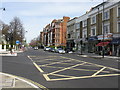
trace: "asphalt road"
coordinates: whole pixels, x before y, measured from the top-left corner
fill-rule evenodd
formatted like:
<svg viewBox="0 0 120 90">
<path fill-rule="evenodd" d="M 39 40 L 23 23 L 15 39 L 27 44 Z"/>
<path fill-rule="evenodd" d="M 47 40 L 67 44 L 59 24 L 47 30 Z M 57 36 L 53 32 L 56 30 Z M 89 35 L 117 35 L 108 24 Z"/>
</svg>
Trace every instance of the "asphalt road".
<svg viewBox="0 0 120 90">
<path fill-rule="evenodd" d="M 103 59 L 104 60 L 99 59 L 89 58 L 85 58 L 81 57 L 76 54 L 61 54 L 48 52 L 41 49 L 37 50 L 29 49 L 29 50 L 23 53 L 19 53 L 17 57 L 3 57 L 2 60 L 2 69 L 4 73 L 7 73 L 15 75 L 29 79 L 42 85 L 46 87 L 47 88 L 53 89 L 64 88 L 79 88 L 79 90 L 83 90 L 83 88 L 87 89 L 88 88 L 92 88 L 92 90 L 98 90 L 98 88 L 103 88 L 100 90 L 104 90 L 102 89 L 108 90 L 104 88 L 113 88 L 118 88 L 118 84 L 119 82 L 118 80 L 119 74 L 117 70 L 118 70 L 118 62 L 113 61 L 115 60 Z"/>
</svg>

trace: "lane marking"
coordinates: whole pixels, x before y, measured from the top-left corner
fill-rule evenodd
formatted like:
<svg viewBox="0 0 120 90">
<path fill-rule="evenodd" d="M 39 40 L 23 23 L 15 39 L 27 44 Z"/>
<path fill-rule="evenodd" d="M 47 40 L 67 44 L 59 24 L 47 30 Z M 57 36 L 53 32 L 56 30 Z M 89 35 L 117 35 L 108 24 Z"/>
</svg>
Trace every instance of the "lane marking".
<svg viewBox="0 0 120 90">
<path fill-rule="evenodd" d="M 65 67 L 61 67 L 49 66 L 42 66 L 40 67 L 44 67 L 55 68 L 63 68 Z M 38 66 L 39 66 L 39 65 L 38 64 Z"/>
<path fill-rule="evenodd" d="M 33 62 L 35 61 L 31 60 L 33 59 L 29 57 L 31 56 L 26 56 Z"/>
<path fill-rule="evenodd" d="M 101 75 L 91 76 L 87 76 L 77 77 L 65 78 L 53 79 L 48 80 L 51 81 L 55 81 L 66 80 L 79 79 L 89 78 L 93 78 L 97 77 L 95 78 L 99 77 L 103 77 L 112 76 L 116 76 L 120 75 L 120 74 L 109 74 L 105 75 Z"/>
<path fill-rule="evenodd" d="M 47 74 L 43 74 L 44 78 L 48 81 L 50 81 L 50 79 Z"/>
<path fill-rule="evenodd" d="M 72 60 L 67 60 L 65 61 L 55 62 L 47 64 L 41 65 L 39 66 L 45 66 L 49 65 L 58 64 L 64 62 L 68 62 Z"/>
<path fill-rule="evenodd" d="M 103 65 L 99 65 L 94 63 L 86 62 L 86 63 L 94 65 L 101 67 L 105 67 L 112 70 L 119 72 L 120 72 L 120 70 L 115 68 L 109 67 Z M 79 60 L 75 59 L 75 61 L 82 62 Z M 83 62 L 85 62 L 84 60 Z"/>
<path fill-rule="evenodd" d="M 73 70 L 84 71 L 99 71 L 97 70 L 84 69 L 72 68 L 69 70 Z M 40 66 L 43 67 L 54 68 L 58 68 L 63 69 L 65 67 L 61 67 L 49 66 Z M 110 73 L 109 71 L 108 71 L 103 71 L 101 72 Z M 38 66 L 39 66 L 39 65 L 38 64 Z"/>
<path fill-rule="evenodd" d="M 38 70 L 42 73 L 44 72 L 37 64 L 33 62 L 33 63 Z"/>
<path fill-rule="evenodd" d="M 48 61 L 48 60 L 52 61 L 54 59 L 46 59 L 42 60 L 38 60 L 34 62 L 41 62 Z"/>
<path fill-rule="evenodd" d="M 50 74 L 58 73 L 59 72 L 64 71 L 68 69 L 72 69 L 71 68 L 79 66 L 85 64 L 87 62 L 85 62 L 81 64 L 77 64 L 73 66 L 72 66 L 62 69 L 49 73 Z"/>
<path fill-rule="evenodd" d="M 48 74 L 46 75 L 51 75 L 63 77 L 76 77 L 74 76 L 70 76 L 66 75 L 54 74 Z"/>
<path fill-rule="evenodd" d="M 105 69 L 107 68 L 105 67 L 104 67 L 98 71 L 91 76 L 95 76 L 101 72 Z"/>
</svg>

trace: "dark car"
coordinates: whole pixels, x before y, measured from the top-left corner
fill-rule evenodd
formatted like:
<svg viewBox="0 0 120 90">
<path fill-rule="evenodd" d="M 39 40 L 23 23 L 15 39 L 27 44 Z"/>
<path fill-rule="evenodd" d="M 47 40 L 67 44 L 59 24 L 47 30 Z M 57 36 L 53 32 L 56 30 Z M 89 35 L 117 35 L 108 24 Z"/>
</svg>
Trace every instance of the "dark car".
<svg viewBox="0 0 120 90">
<path fill-rule="evenodd" d="M 51 52 L 55 52 L 55 49 L 54 48 L 50 48 L 49 51 Z"/>
</svg>

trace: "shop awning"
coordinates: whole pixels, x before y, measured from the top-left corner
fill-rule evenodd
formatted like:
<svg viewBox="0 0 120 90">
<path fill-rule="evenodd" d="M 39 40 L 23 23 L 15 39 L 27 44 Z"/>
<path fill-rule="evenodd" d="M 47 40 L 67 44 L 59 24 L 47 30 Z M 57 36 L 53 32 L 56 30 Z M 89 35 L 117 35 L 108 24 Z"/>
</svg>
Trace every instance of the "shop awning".
<svg viewBox="0 0 120 90">
<path fill-rule="evenodd" d="M 101 42 L 96 45 L 97 46 L 106 46 L 111 42 Z"/>
</svg>

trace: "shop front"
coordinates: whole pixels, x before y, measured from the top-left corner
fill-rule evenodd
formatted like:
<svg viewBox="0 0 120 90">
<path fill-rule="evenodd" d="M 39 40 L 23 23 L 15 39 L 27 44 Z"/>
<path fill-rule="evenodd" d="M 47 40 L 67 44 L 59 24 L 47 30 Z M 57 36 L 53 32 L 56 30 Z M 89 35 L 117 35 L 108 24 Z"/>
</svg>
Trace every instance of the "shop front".
<svg viewBox="0 0 120 90">
<path fill-rule="evenodd" d="M 110 44 L 112 47 L 112 55 L 115 56 L 120 56 L 120 37 L 113 37 L 113 38 Z"/>
<path fill-rule="evenodd" d="M 98 38 L 99 43 L 97 44 L 96 45 L 98 53 L 98 54 L 102 55 L 103 54 L 103 50 L 104 50 L 104 54 L 107 55 L 112 55 L 112 46 L 110 44 L 111 40 L 112 42 L 113 34 L 111 33 L 107 33 L 109 34 L 105 34 L 103 39 L 103 35 L 99 35 L 97 36 Z"/>
<path fill-rule="evenodd" d="M 72 50 L 73 50 L 74 47 L 75 49 L 75 44 L 74 40 L 67 40 L 67 43 L 66 48 Z"/>
<path fill-rule="evenodd" d="M 98 51 L 97 52 L 98 49 L 96 47 L 97 42 L 98 44 L 98 40 L 97 36 L 91 36 L 88 40 L 88 53 L 97 53 Z"/>
</svg>

